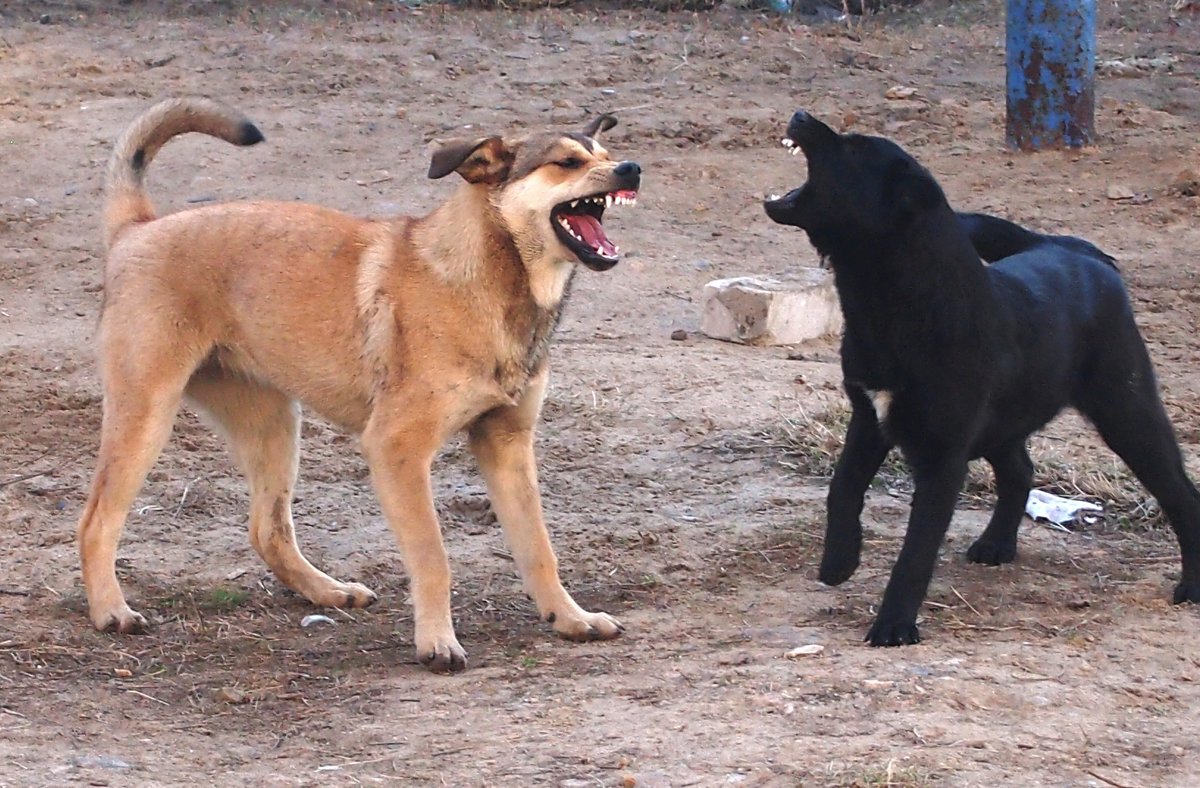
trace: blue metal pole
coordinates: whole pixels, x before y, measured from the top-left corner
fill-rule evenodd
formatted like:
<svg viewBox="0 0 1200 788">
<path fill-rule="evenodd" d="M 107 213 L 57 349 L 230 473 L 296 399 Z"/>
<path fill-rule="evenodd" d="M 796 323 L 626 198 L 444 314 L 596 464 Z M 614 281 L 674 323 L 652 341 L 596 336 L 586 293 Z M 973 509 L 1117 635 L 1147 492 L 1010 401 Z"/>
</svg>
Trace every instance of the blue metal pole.
<svg viewBox="0 0 1200 788">
<path fill-rule="evenodd" d="M 1084 146 L 1094 138 L 1095 27 L 1096 0 L 1007 0 L 1006 44 L 1007 62 L 1007 112 L 1006 135 L 1009 146 L 1023 150 Z"/>
</svg>

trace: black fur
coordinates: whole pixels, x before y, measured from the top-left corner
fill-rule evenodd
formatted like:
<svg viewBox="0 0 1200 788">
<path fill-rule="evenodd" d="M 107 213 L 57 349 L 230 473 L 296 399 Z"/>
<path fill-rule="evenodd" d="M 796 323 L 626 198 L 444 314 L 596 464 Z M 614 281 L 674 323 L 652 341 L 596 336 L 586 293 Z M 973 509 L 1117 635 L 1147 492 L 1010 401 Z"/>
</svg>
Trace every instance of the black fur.
<svg viewBox="0 0 1200 788">
<path fill-rule="evenodd" d="M 969 237 L 978 255 L 989 263 L 1029 250 L 1041 245 L 1057 245 L 1079 254 L 1094 257 L 1116 268 L 1116 260 L 1086 240 L 1071 236 L 1037 233 L 1007 220 L 979 213 L 957 213 L 959 222 Z"/>
<path fill-rule="evenodd" d="M 971 458 L 984 457 L 996 472 L 998 502 L 987 528 L 966 553 L 971 562 L 995 565 L 1012 561 L 1033 471 L 1026 438 L 1070 404 L 1087 416 L 1159 502 L 1176 532 L 1182 553 L 1182 576 L 1173 601 L 1200 602 L 1200 495 L 1185 474 L 1179 449 L 1159 398 L 1154 372 L 1120 277 L 1106 254 L 1078 238 L 1039 235 L 1004 220 L 953 213 L 935 179 L 899 146 L 882 138 L 838 134 L 804 112 L 797 112 L 787 131 L 809 159 L 807 184 L 764 206 L 773 221 L 801 227 L 833 270 L 845 320 L 842 356 L 844 384 L 853 408 L 845 445 L 829 489 L 827 532 L 819 579 L 833 586 L 847 580 L 858 566 L 862 541 L 860 517 L 865 490 L 892 446 L 899 446 L 914 473 L 915 491 L 905 540 L 867 640 L 877 647 L 918 642 L 916 621 Z M 882 390 L 892 397 L 880 421 L 870 393 Z M 997 262 L 984 266 L 971 241 Z"/>
</svg>

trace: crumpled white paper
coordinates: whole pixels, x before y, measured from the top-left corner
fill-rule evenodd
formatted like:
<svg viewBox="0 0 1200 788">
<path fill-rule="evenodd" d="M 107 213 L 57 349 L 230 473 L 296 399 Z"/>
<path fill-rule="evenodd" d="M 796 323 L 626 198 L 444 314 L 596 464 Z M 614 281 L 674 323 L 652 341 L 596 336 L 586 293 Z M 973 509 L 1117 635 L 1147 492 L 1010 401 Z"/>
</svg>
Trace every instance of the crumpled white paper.
<svg viewBox="0 0 1200 788">
<path fill-rule="evenodd" d="M 1044 520 L 1060 530 L 1069 531 L 1063 524 L 1074 521 L 1080 512 L 1088 511 L 1103 512 L 1102 506 L 1090 502 L 1073 500 L 1057 496 L 1041 490 L 1032 490 L 1027 500 L 1025 511 L 1030 518 L 1037 520 Z"/>
</svg>

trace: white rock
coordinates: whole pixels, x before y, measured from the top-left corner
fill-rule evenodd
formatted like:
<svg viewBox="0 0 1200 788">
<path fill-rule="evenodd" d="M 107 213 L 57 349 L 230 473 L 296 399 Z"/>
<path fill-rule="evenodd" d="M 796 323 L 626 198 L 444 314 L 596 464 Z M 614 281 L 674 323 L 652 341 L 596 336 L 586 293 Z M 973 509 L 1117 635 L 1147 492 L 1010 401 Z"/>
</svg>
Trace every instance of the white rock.
<svg viewBox="0 0 1200 788">
<path fill-rule="evenodd" d="M 712 281 L 704 286 L 701 330 L 712 338 L 754 345 L 795 344 L 824 335 L 839 333 L 842 328 L 842 317 L 831 272 L 817 268 L 804 268 L 797 273 L 794 281 L 784 282 L 770 278 L 740 277 Z"/>
<path fill-rule="evenodd" d="M 306 628 L 318 624 L 328 624 L 333 625 L 337 623 L 331 618 L 327 616 L 319 614 L 308 614 L 300 622 L 301 627 Z"/>
</svg>

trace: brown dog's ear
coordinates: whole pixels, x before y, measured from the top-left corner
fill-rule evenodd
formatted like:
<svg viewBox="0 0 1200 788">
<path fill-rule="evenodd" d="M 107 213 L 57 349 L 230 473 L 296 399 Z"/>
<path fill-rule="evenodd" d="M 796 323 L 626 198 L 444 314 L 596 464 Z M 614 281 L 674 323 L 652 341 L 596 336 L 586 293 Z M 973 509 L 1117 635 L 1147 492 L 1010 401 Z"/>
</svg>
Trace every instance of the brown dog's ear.
<svg viewBox="0 0 1200 788">
<path fill-rule="evenodd" d="M 492 136 L 472 139 L 459 138 L 439 142 L 432 156 L 428 175 L 429 179 L 438 179 L 456 171 L 469 183 L 499 184 L 507 177 L 512 161 L 512 153 L 501 137 Z"/>
<path fill-rule="evenodd" d="M 583 135 L 598 140 L 599 134 L 612 128 L 617 124 L 617 120 L 615 116 L 607 113 L 599 116 L 589 123 L 583 131 Z"/>
</svg>

